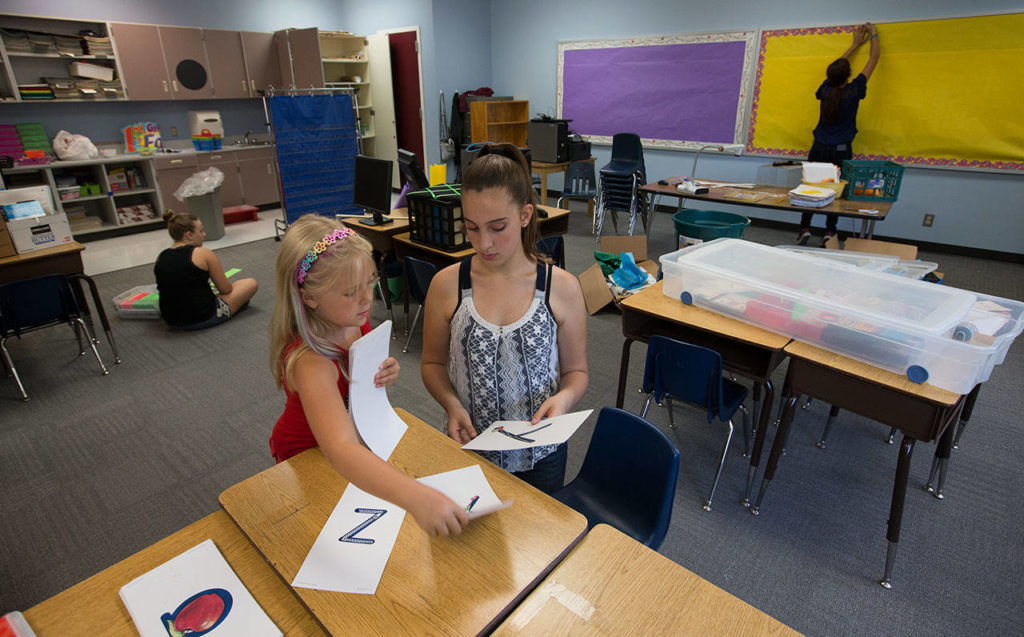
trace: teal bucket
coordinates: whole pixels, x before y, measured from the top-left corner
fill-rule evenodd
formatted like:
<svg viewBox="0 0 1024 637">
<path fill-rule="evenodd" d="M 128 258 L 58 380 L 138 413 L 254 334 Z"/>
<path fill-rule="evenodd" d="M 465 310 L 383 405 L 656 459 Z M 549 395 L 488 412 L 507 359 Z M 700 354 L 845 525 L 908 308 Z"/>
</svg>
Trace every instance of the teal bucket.
<svg viewBox="0 0 1024 637">
<path fill-rule="evenodd" d="M 720 238 L 742 238 L 744 231 L 750 224 L 749 218 L 733 213 L 709 210 L 683 209 L 674 214 L 672 218 L 676 229 L 677 237 L 681 235 L 692 239 L 709 240 Z"/>
</svg>

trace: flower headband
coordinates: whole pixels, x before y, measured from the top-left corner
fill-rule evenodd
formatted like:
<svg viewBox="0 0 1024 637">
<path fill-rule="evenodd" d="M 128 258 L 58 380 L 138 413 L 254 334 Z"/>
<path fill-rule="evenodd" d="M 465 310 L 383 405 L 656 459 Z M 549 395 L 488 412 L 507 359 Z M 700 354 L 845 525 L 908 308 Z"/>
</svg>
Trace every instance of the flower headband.
<svg viewBox="0 0 1024 637">
<path fill-rule="evenodd" d="M 297 274 L 297 283 L 301 285 L 311 267 L 322 253 L 326 251 L 329 246 L 346 237 L 354 235 L 354 231 L 348 228 L 339 228 L 324 236 L 324 238 L 316 243 L 312 249 L 306 254 L 299 267 Z"/>
</svg>

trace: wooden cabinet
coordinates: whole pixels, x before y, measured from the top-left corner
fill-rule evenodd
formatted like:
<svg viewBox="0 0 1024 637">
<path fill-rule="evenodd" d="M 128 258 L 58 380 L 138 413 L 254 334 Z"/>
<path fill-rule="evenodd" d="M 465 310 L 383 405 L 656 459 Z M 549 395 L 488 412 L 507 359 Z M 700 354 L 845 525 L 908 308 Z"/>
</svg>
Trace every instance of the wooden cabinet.
<svg viewBox="0 0 1024 637">
<path fill-rule="evenodd" d="M 214 166 L 224 173 L 224 179 L 221 186 L 221 203 L 223 207 L 237 206 L 244 203 L 242 193 L 235 150 L 226 150 L 200 154 L 198 158 L 199 170 L 204 170 Z"/>
<path fill-rule="evenodd" d="M 514 101 L 470 101 L 471 132 L 471 139 L 473 143 L 485 142 L 500 143 L 510 143 L 520 147 L 526 147 L 529 118 L 529 102 L 524 100 Z"/>
<path fill-rule="evenodd" d="M 164 203 L 164 209 L 169 208 L 179 213 L 185 213 L 190 212 L 187 200 L 180 202 L 172 195 L 179 188 L 184 181 L 198 170 L 198 163 L 197 156 L 193 154 L 179 154 L 166 157 L 158 157 L 155 161 L 156 176 L 158 184 L 158 188 Z"/>
<path fill-rule="evenodd" d="M 273 150 L 268 147 L 264 149 L 241 150 L 237 152 L 238 162 L 238 171 L 243 193 L 243 199 L 246 204 L 258 206 L 276 203 L 280 201 L 279 182 L 276 170 L 276 163 Z"/>
<path fill-rule="evenodd" d="M 122 80 L 127 97 L 132 100 L 161 100 L 172 99 L 171 87 L 163 57 L 158 27 L 151 25 L 111 23 L 110 28 L 122 74 Z"/>
<path fill-rule="evenodd" d="M 243 49 L 241 32 L 236 31 L 203 29 L 202 33 L 209 67 L 214 96 L 218 99 L 245 98 L 250 97 L 250 91 Z"/>
<path fill-rule="evenodd" d="M 247 32 L 240 32 L 248 85 L 248 96 L 253 97 L 259 97 L 259 91 L 264 91 L 270 87 L 283 88 L 276 37 L 273 33 Z"/>
<path fill-rule="evenodd" d="M 190 99 L 209 98 L 214 97 L 203 40 L 202 30 L 198 28 L 184 27 L 158 26 L 167 78 L 170 78 L 172 99 Z"/>
</svg>

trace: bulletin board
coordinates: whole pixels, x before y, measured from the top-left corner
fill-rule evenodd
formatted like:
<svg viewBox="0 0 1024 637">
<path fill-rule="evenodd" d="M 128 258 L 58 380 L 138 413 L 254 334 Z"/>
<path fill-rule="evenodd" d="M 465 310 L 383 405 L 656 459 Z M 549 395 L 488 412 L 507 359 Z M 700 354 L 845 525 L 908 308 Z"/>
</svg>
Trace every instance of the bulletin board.
<svg viewBox="0 0 1024 637">
<path fill-rule="evenodd" d="M 1024 13 L 878 24 L 881 58 L 868 83 L 866 97 L 860 104 L 857 122 L 859 131 L 853 143 L 855 159 L 890 160 L 909 165 L 1024 171 L 1024 119 L 1021 115 L 1024 93 Z M 746 152 L 787 157 L 805 157 L 812 141 L 812 131 L 818 121 L 819 106 L 814 93 L 824 80 L 826 66 L 850 46 L 855 26 L 762 31 L 746 141 Z M 851 58 L 852 73 L 857 74 L 868 59 L 869 43 L 863 44 Z"/>
<path fill-rule="evenodd" d="M 689 150 L 708 144 L 736 145 L 741 148 L 746 135 L 749 88 L 753 82 L 757 37 L 756 30 L 629 39 L 558 42 L 556 109 L 560 118 L 572 119 L 571 128 L 596 143 L 610 143 L 613 135 L 620 132 L 632 132 L 640 136 L 645 146 Z"/>
</svg>

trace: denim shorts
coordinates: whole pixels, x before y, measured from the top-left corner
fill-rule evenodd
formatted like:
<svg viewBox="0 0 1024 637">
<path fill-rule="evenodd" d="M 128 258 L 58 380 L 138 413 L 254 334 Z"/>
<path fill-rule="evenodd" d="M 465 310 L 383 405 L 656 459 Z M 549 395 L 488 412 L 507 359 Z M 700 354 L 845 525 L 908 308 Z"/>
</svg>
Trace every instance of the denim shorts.
<svg viewBox="0 0 1024 637">
<path fill-rule="evenodd" d="M 175 326 L 179 329 L 189 331 L 199 330 L 209 328 L 225 322 L 231 317 L 231 309 L 227 302 L 217 295 L 215 298 L 215 312 L 213 316 L 209 318 L 199 322 L 182 326 Z"/>
</svg>

